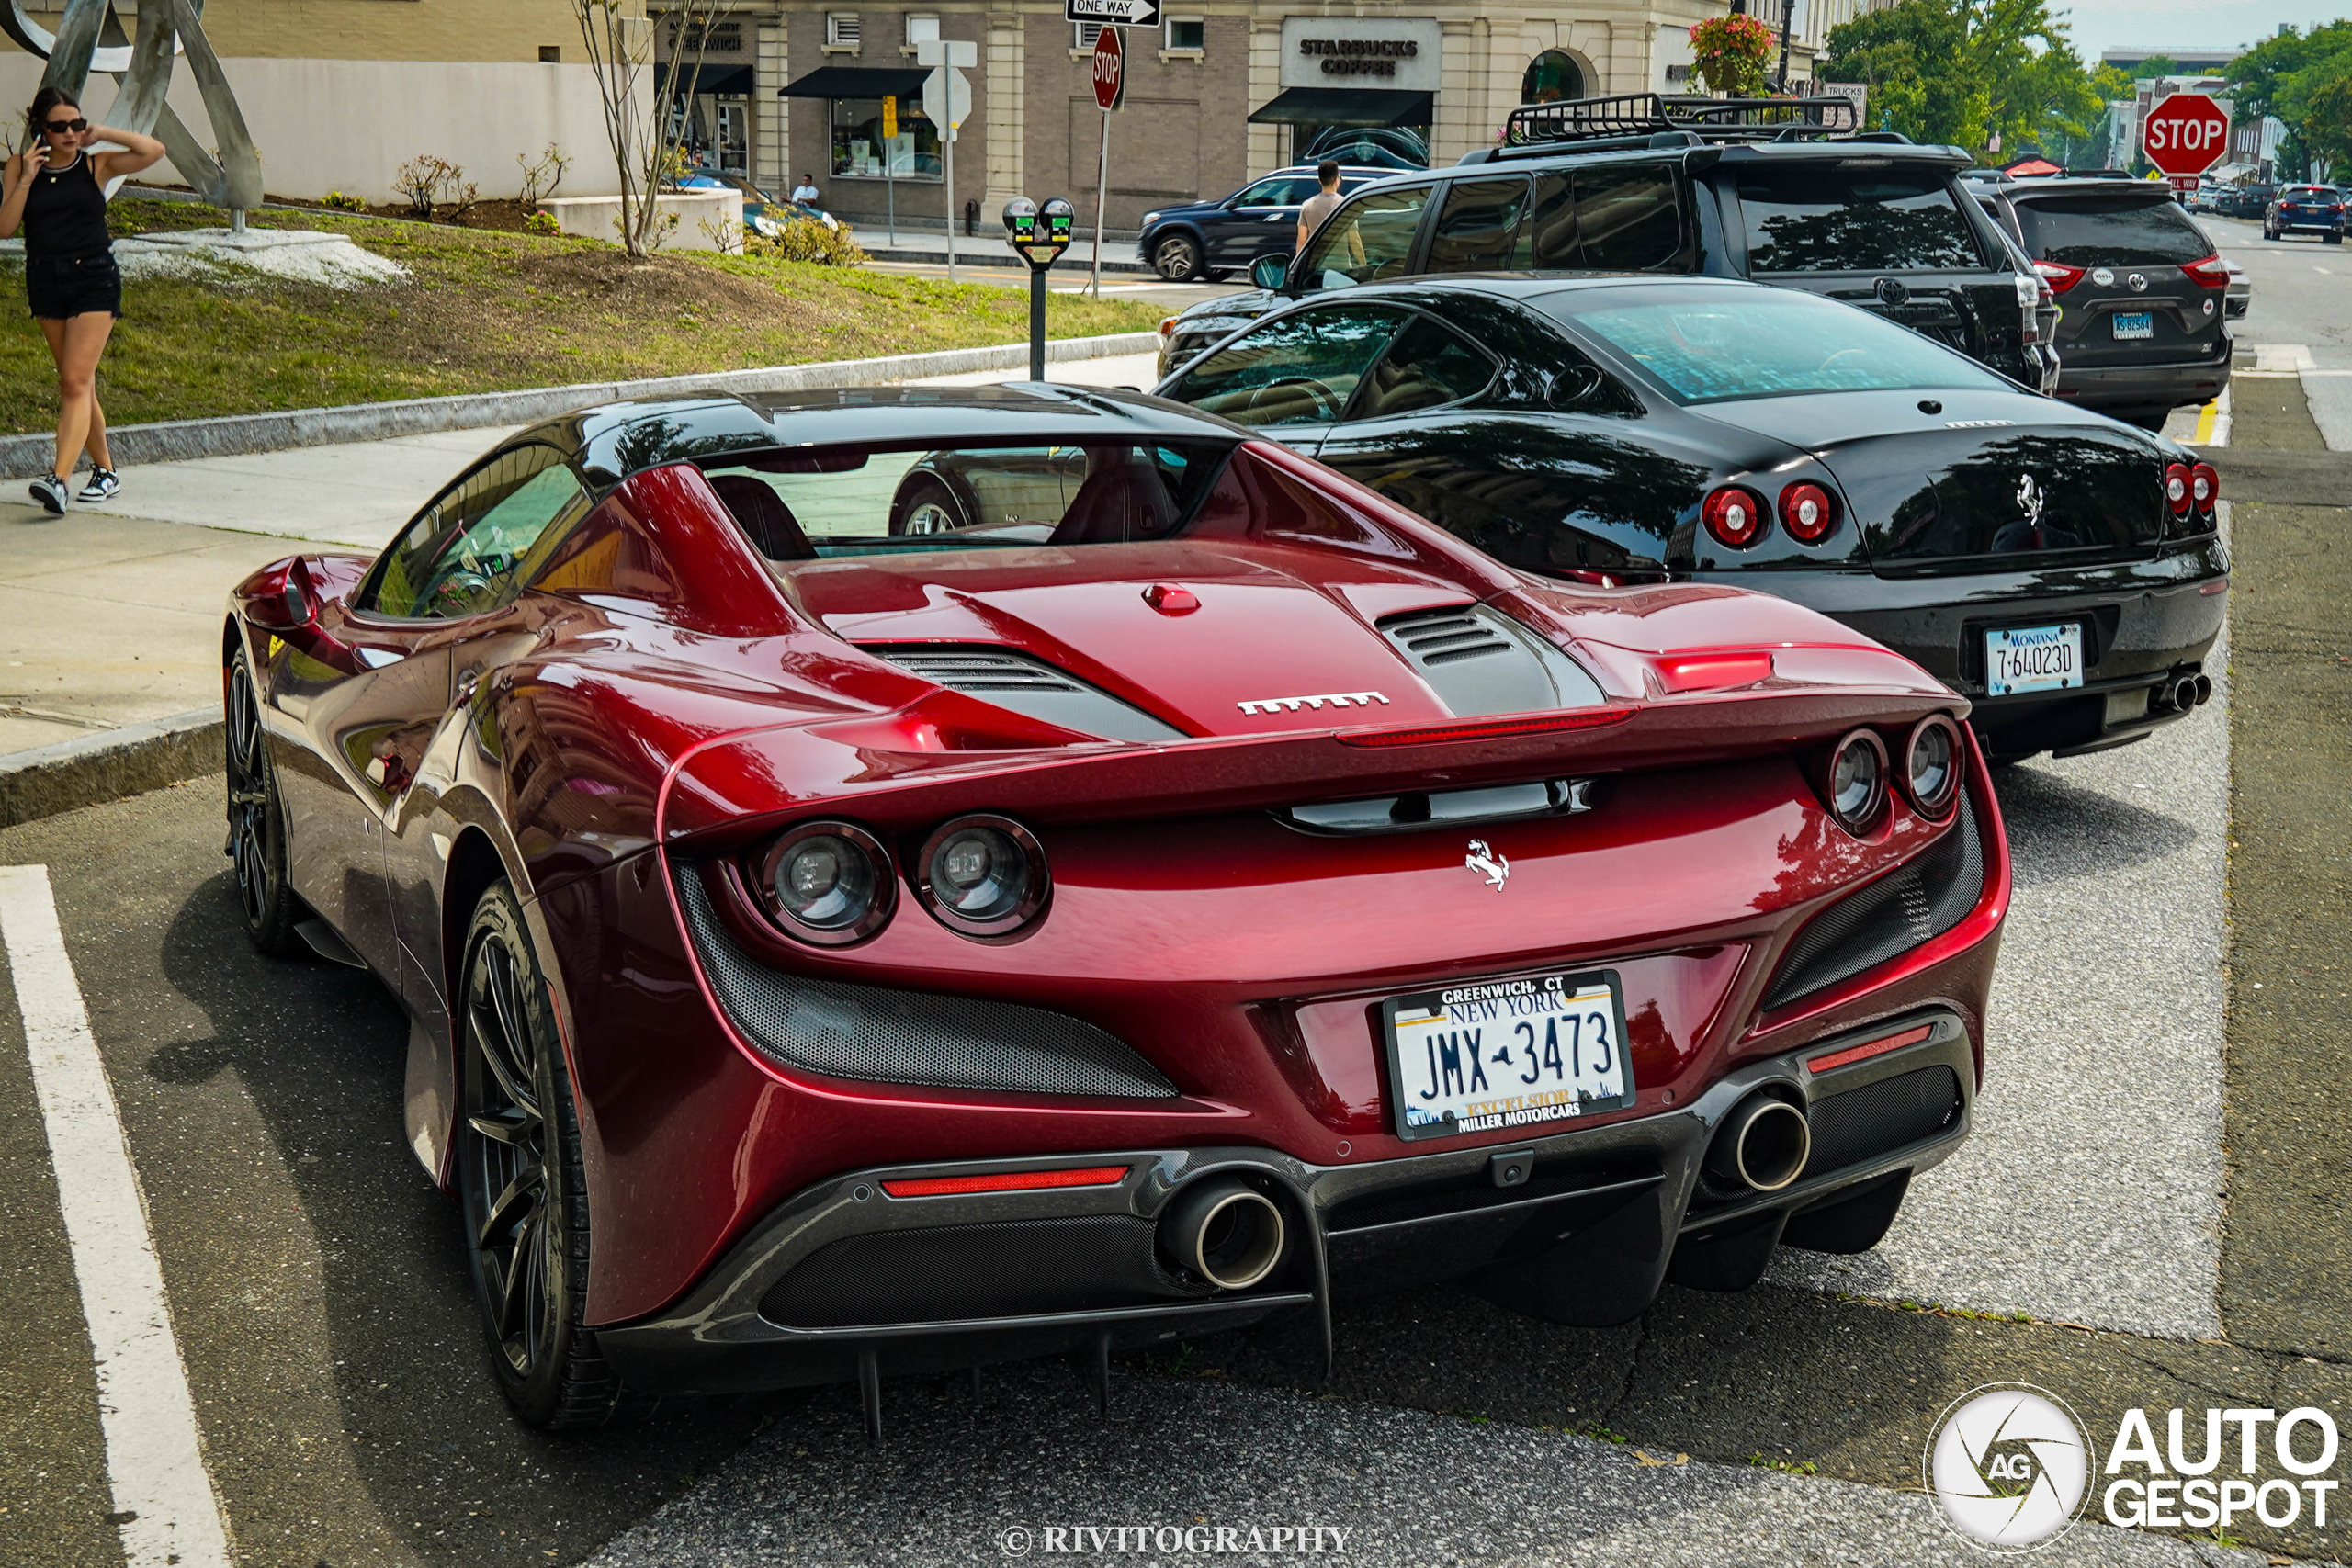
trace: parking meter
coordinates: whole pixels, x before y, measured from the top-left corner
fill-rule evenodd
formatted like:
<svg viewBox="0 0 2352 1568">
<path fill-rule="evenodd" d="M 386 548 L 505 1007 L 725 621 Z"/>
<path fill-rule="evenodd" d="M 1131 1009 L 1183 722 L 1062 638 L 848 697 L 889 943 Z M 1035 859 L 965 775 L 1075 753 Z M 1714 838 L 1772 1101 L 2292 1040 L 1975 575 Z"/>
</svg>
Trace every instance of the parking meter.
<svg viewBox="0 0 2352 1568">
<path fill-rule="evenodd" d="M 1029 265 L 1031 279 L 1031 379 L 1045 380 L 1046 273 L 1071 243 L 1076 211 L 1070 203 L 1060 197 L 1048 198 L 1041 207 L 1024 197 L 1015 197 L 1006 203 L 1002 215 L 1009 244 Z"/>
</svg>

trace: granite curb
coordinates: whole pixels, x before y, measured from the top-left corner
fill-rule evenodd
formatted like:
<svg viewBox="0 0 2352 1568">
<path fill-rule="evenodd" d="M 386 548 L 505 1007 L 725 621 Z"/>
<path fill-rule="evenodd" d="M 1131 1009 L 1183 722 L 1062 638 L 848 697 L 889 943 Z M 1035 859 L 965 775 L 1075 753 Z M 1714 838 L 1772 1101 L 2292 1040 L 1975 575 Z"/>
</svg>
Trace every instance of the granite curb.
<svg viewBox="0 0 2352 1568">
<path fill-rule="evenodd" d="M 982 371 L 1026 369 L 1030 347 L 1024 342 L 972 348 L 642 379 L 608 381 L 345 406 L 273 412 L 109 428 L 108 440 L 119 467 L 255 453 L 532 422 L 586 405 L 626 399 L 672 397 L 688 393 L 757 394 L 825 389 Z M 1157 334 L 1148 332 L 1054 340 L 1046 344 L 1048 363 L 1151 352 L 1159 347 Z M 0 436 L 0 479 L 28 478 L 50 470 L 55 438 L 46 432 Z"/>
<path fill-rule="evenodd" d="M 223 717 L 218 709 L 195 711 L 108 730 L 40 748 L 0 756 L 0 829 L 205 776 L 223 767 Z"/>
</svg>

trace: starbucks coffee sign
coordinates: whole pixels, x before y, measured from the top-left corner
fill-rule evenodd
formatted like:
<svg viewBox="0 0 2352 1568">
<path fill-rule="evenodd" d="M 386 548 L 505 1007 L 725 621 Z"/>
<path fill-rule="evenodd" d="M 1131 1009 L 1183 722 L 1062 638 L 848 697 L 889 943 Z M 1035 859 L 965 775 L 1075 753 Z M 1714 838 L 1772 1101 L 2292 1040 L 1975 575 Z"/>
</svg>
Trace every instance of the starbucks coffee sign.
<svg viewBox="0 0 2352 1568">
<path fill-rule="evenodd" d="M 1285 87 L 1351 87 L 1435 92 L 1440 86 L 1442 35 L 1439 22 L 1432 18 L 1292 17 L 1283 26 L 1281 84 Z"/>
</svg>

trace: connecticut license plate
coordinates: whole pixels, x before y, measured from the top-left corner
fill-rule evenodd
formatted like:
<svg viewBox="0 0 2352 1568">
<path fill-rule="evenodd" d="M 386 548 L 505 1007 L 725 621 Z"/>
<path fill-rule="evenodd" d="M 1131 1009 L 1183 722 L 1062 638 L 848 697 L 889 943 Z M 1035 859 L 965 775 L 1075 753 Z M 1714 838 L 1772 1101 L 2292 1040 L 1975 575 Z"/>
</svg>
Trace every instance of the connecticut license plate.
<svg viewBox="0 0 2352 1568">
<path fill-rule="evenodd" d="M 2153 313 L 2143 312 L 2118 313 L 2111 317 L 2113 337 L 2118 340 L 2153 339 Z"/>
<path fill-rule="evenodd" d="M 1633 1086 L 1625 1050 L 1623 1004 L 1613 971 L 1482 982 L 1393 998 L 1382 1005 L 1398 1136 L 1415 1140 L 1530 1126 L 1633 1104 Z"/>
<path fill-rule="evenodd" d="M 2036 627 L 1993 630 L 1986 633 L 1986 694 L 1998 696 L 2083 686 L 2082 629 L 2077 623 Z"/>
</svg>

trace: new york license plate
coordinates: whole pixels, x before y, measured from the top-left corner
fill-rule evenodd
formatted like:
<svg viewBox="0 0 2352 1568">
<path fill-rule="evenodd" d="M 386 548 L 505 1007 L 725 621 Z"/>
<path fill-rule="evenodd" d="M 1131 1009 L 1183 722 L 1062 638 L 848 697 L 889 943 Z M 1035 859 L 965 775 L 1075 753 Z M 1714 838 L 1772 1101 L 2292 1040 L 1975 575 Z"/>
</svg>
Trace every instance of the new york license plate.
<svg viewBox="0 0 2352 1568">
<path fill-rule="evenodd" d="M 1625 1050 L 1623 999 L 1613 971 L 1475 983 L 1392 998 L 1382 1006 L 1398 1136 L 1414 1140 L 1531 1126 L 1633 1104 L 1633 1086 Z"/>
<path fill-rule="evenodd" d="M 1999 696 L 2083 686 L 2084 682 L 2082 629 L 2078 622 L 2037 627 L 1999 629 L 1986 632 L 1986 694 Z"/>
<path fill-rule="evenodd" d="M 2152 312 L 2117 313 L 2111 317 L 2113 337 L 2118 340 L 2132 340 L 2153 339 L 2153 316 Z"/>
</svg>

